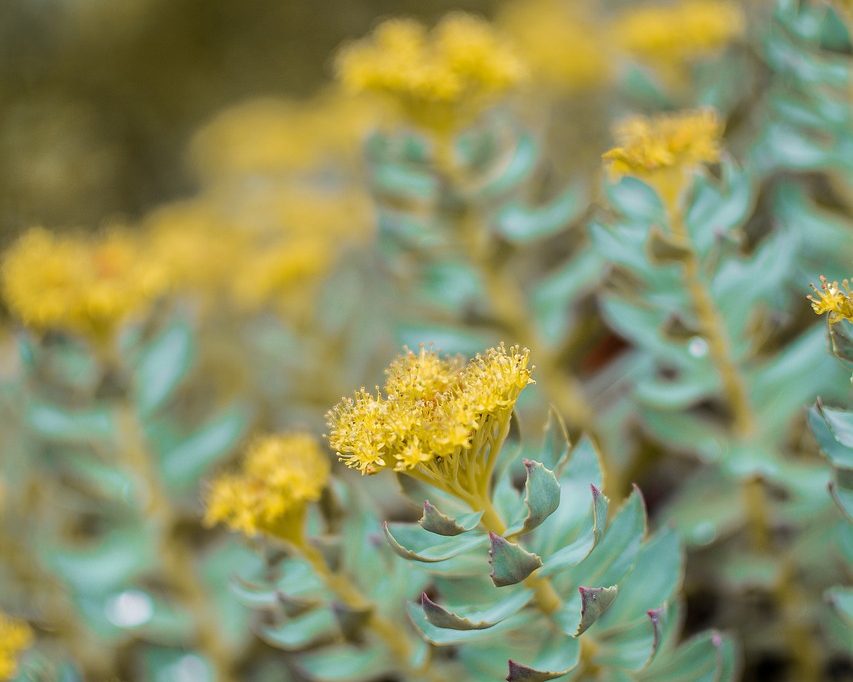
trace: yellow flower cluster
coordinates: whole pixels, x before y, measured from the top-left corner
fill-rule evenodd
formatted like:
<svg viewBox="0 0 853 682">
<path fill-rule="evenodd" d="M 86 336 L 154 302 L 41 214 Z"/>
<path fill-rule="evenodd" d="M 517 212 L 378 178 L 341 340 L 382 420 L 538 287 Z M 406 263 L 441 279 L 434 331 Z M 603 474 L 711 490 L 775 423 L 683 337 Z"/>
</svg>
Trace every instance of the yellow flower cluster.
<svg viewBox="0 0 853 682">
<path fill-rule="evenodd" d="M 745 22 L 741 8 L 735 3 L 724 0 L 680 0 L 667 5 L 641 6 L 625 12 L 619 16 L 614 27 L 615 41 L 627 52 L 658 66 L 678 66 L 685 62 L 719 50 L 732 40 L 742 34 Z"/>
<path fill-rule="evenodd" d="M 430 482 L 464 498 L 474 496 L 487 484 L 497 452 L 507 433 L 512 412 L 521 391 L 532 381 L 528 350 L 515 347 L 507 350 L 502 344 L 465 363 L 456 358 L 445 358 L 423 347 L 416 353 L 408 350 L 388 367 L 384 393 L 373 395 L 362 389 L 351 398 L 345 398 L 328 414 L 330 443 L 345 464 L 366 474 L 374 474 L 384 468 L 390 468 Z"/>
<path fill-rule="evenodd" d="M 833 324 L 843 320 L 853 323 L 853 291 L 850 286 L 850 280 L 844 279 L 839 287 L 839 281 L 829 282 L 825 277 L 821 275 L 821 289 L 811 285 L 816 296 L 807 296 L 815 313 L 819 315 L 827 314 L 829 323 Z"/>
<path fill-rule="evenodd" d="M 488 107 L 519 83 L 525 75 L 523 64 L 510 46 L 486 21 L 465 13 L 454 13 L 447 16 L 430 32 L 416 20 L 392 19 L 381 24 L 370 38 L 345 46 L 338 55 L 337 64 L 338 77 L 345 87 L 356 93 L 375 93 L 386 97 L 398 105 L 406 118 L 416 125 L 441 133 L 447 133 L 471 122 Z"/>
<path fill-rule="evenodd" d="M 598 86 L 610 80 L 612 73 L 609 51 L 601 47 L 608 43 L 601 26 L 594 18 L 586 3 L 578 0 L 516 0 L 505 6 L 499 18 L 500 24 L 516 45 L 530 69 L 531 78 L 537 82 L 551 87 L 574 91 Z"/>
<path fill-rule="evenodd" d="M 10 617 L 0 613 L 0 680 L 11 680 L 17 673 L 19 656 L 33 643 L 33 633 L 30 627 L 24 622 Z"/>
<path fill-rule="evenodd" d="M 211 526 L 220 522 L 235 530 L 250 536 L 262 533 L 287 539 L 300 537 L 305 511 L 308 503 L 318 500 L 329 479 L 330 463 L 311 434 L 293 433 L 263 437 L 250 446 L 240 472 L 224 475 L 212 482 L 206 498 L 205 524 Z"/>
<path fill-rule="evenodd" d="M 634 176 L 652 185 L 670 206 L 676 201 L 691 172 L 703 164 L 717 162 L 721 154 L 720 142 L 723 130 L 722 123 L 714 111 L 709 108 L 672 114 L 665 114 L 650 118 L 639 116 L 629 118 L 616 126 L 615 133 L 619 145 L 602 155 L 614 179 L 627 175 Z"/>
<path fill-rule="evenodd" d="M 324 92 L 303 101 L 267 98 L 251 100 L 225 110 L 199 131 L 191 142 L 190 157 L 193 168 L 206 184 L 218 184 L 250 175 L 279 176 L 287 173 L 302 172 L 357 157 L 361 140 L 374 118 L 373 108 L 365 100 Z"/>
<path fill-rule="evenodd" d="M 2 286 L 4 295 L 11 311 L 28 326 L 38 330 L 58 329 L 76 332 L 98 341 L 107 340 L 119 325 L 129 317 L 142 311 L 165 289 L 167 282 L 164 270 L 153 259 L 146 257 L 140 240 L 129 232 L 115 229 L 93 236 L 71 236 L 59 235 L 35 227 L 23 235 L 4 256 L 2 266 Z"/>
</svg>

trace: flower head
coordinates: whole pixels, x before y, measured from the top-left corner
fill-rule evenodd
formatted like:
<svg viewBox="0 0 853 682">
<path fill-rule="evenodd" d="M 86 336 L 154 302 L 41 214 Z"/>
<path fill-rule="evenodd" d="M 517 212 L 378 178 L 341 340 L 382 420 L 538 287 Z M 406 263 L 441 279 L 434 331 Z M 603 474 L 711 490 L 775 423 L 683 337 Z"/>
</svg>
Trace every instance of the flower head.
<svg viewBox="0 0 853 682">
<path fill-rule="evenodd" d="M 673 114 L 665 114 L 650 118 L 639 116 L 628 118 L 616 126 L 615 133 L 619 145 L 604 154 L 603 158 L 609 165 L 610 173 L 615 179 L 627 175 L 635 176 L 654 186 L 665 199 L 670 201 L 679 194 L 690 172 L 704 164 L 718 161 L 721 155 L 720 142 L 723 130 L 721 121 L 713 110 L 701 109 Z"/>
<path fill-rule="evenodd" d="M 515 347 L 507 349 L 502 345 L 463 363 L 457 358 L 445 358 L 430 349 L 422 348 L 416 353 L 408 350 L 388 367 L 384 391 L 374 395 L 361 390 L 352 398 L 344 398 L 329 414 L 329 441 L 344 464 L 370 475 L 386 467 L 418 477 L 463 497 L 475 495 L 485 485 L 498 450 L 507 432 L 512 411 L 521 391 L 532 381 L 528 350 Z"/>
<path fill-rule="evenodd" d="M 2 282 L 4 294 L 12 312 L 28 325 L 38 330 L 57 329 L 70 330 L 99 340 L 108 339 L 116 327 L 129 317 L 144 310 L 166 287 L 166 277 L 162 268 L 150 258 L 146 258 L 137 238 L 128 232 L 116 229 L 91 237 L 57 235 L 36 227 L 24 234 L 4 256 L 2 267 Z"/>
<path fill-rule="evenodd" d="M 330 470 L 329 462 L 314 438 L 308 434 L 295 433 L 263 437 L 250 446 L 240 471 L 219 477 L 213 482 L 206 497 L 205 523 L 210 526 L 220 522 L 251 537 L 261 532 L 280 537 L 293 537 L 293 533 L 300 533 L 302 521 L 308 503 L 318 500 L 328 481 Z"/>
<path fill-rule="evenodd" d="M 337 65 L 339 80 L 352 92 L 380 94 L 395 102 L 410 121 L 428 129 L 447 132 L 472 121 L 486 108 L 519 83 L 525 73 L 522 64 L 511 48 L 486 21 L 465 13 L 453 13 L 444 18 L 431 32 L 417 21 L 406 19 L 392 19 L 381 24 L 370 38 L 345 46 L 338 56 Z"/>
<path fill-rule="evenodd" d="M 743 32 L 744 20 L 742 10 L 737 4 L 723 0 L 681 0 L 670 5 L 642 6 L 624 12 L 616 21 L 614 32 L 617 43 L 629 53 L 658 66 L 678 68 L 685 62 L 699 58 L 719 50 Z"/>
<path fill-rule="evenodd" d="M 850 281 L 846 279 L 842 281 L 840 287 L 838 281 L 829 282 L 826 277 L 820 276 L 821 289 L 811 285 L 816 296 L 807 296 L 815 313 L 819 315 L 827 314 L 829 323 L 833 324 L 843 319 L 853 323 L 853 291 L 850 287 Z"/>
<path fill-rule="evenodd" d="M 25 622 L 9 617 L 0 612 L 0 680 L 11 680 L 17 673 L 19 655 L 32 644 L 34 636 L 31 629 Z"/>
</svg>

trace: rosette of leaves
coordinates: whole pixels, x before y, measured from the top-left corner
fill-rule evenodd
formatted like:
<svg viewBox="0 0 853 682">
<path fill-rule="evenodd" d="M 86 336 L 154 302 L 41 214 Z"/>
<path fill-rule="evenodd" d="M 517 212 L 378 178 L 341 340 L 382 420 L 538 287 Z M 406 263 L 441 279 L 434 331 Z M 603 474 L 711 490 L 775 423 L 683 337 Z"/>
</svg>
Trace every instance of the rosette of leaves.
<svg viewBox="0 0 853 682">
<path fill-rule="evenodd" d="M 853 410 L 841 407 L 829 407 L 819 400 L 809 411 L 809 423 L 821 450 L 831 465 L 834 474 L 828 486 L 829 492 L 843 516 L 835 529 L 840 559 L 849 569 L 853 564 Z M 841 622 L 832 622 L 839 643 L 848 640 L 853 629 L 853 588 L 846 586 L 835 586 L 826 591 L 825 597 L 834 608 Z M 833 354 L 844 363 L 847 369 L 853 368 L 853 324 L 842 319 L 828 327 Z"/>
<path fill-rule="evenodd" d="M 853 78 L 853 60 L 851 56 L 851 23 L 844 16 L 840 7 L 831 2 L 801 2 L 797 0 L 778 0 L 763 39 L 763 55 L 774 74 L 766 100 L 766 115 L 755 157 L 756 165 L 766 172 L 787 168 L 802 170 L 832 169 L 848 173 L 851 169 L 851 151 L 853 147 L 853 110 L 851 106 L 850 89 Z"/>
<path fill-rule="evenodd" d="M 333 482 L 321 502 L 310 509 L 307 533 L 328 569 L 296 552 L 282 551 L 281 547 L 262 539 L 264 561 L 250 572 L 244 571 L 232 578 L 231 589 L 241 603 L 254 613 L 254 630 L 260 639 L 271 646 L 290 653 L 289 661 L 300 675 L 319 682 L 352 682 L 377 679 L 432 680 L 448 679 L 451 669 L 414 633 L 405 613 L 405 603 L 426 588 L 426 574 L 396 557 L 386 546 L 378 516 L 359 490 Z M 372 629 L 369 618 L 376 613 L 395 628 L 398 644 L 390 648 L 386 635 Z M 334 588 L 344 583 L 353 587 L 361 596 L 362 606 L 348 605 Z"/>
<path fill-rule="evenodd" d="M 112 358 L 96 353 L 71 337 L 21 338 L 25 388 L 23 417 L 35 497 L 29 510 L 33 521 L 28 538 L 30 550 L 42 568 L 62 585 L 65 594 L 84 633 L 70 653 L 86 677 L 108 675 L 119 663 L 146 671 L 144 677 L 177 674 L 181 666 L 194 670 L 198 679 L 229 679 L 247 642 L 243 609 L 224 587 L 234 566 L 253 559 L 239 545 L 202 534 L 198 522 L 198 483 L 212 465 L 230 455 L 250 426 L 251 408 L 239 400 L 212 406 L 196 392 L 203 380 L 195 371 L 198 348 L 191 324 L 178 312 L 150 328 L 128 330 Z M 42 615 L 51 626 L 52 613 Z M 131 652 L 119 661 L 119 651 Z"/>
<path fill-rule="evenodd" d="M 432 573 L 432 588 L 408 606 L 410 618 L 426 640 L 436 647 L 455 647 L 467 680 L 617 679 L 622 680 L 733 680 L 736 664 L 732 642 L 716 633 L 705 633 L 678 645 L 680 617 L 679 591 L 684 563 L 678 538 L 670 528 L 648 537 L 643 497 L 637 488 L 608 522 L 608 500 L 601 492 L 602 478 L 597 450 L 587 438 L 570 450 L 563 428 L 555 420 L 550 422 L 542 447 L 525 449 L 528 458 L 519 463 L 518 448 L 504 447 L 491 502 L 508 526 L 499 534 L 484 527 L 481 514 L 468 511 L 456 499 L 402 475 L 399 480 L 409 498 L 423 506 L 419 523 L 386 523 L 384 532 L 394 552 Z M 523 491 L 516 489 L 518 468 L 524 471 Z"/>
</svg>

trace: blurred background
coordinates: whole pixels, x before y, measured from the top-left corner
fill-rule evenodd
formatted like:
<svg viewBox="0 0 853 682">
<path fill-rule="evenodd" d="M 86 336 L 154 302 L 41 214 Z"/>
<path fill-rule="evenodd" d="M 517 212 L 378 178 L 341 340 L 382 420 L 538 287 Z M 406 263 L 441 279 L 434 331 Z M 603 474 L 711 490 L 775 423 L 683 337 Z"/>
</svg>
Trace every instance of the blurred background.
<svg viewBox="0 0 853 682">
<path fill-rule="evenodd" d="M 407 14 L 433 20 L 450 9 L 470 9 L 489 14 L 496 4 L 485 0 L 436 0 L 426 3 L 409 0 L 331 0 L 321 3 L 269 0 L 124 0 L 116 3 L 99 0 L 16 0 L 0 3 L 0 62 L 2 127 L 0 133 L 0 226 L 4 245 L 20 231 L 36 223 L 49 228 L 90 227 L 115 218 L 133 221 L 154 205 L 189 194 L 196 188 L 186 163 L 186 149 L 193 132 L 225 107 L 256 96 L 310 96 L 332 77 L 331 57 L 342 40 L 361 36 L 387 14 Z"/>
</svg>

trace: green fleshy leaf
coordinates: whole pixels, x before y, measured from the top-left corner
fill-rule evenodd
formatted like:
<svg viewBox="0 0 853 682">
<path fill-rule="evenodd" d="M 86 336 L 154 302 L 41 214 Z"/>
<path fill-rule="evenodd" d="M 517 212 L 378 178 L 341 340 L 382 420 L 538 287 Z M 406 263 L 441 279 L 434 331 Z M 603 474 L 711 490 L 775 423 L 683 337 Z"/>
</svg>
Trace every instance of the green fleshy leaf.
<svg viewBox="0 0 853 682">
<path fill-rule="evenodd" d="M 840 320 L 829 327 L 829 335 L 833 354 L 837 357 L 848 362 L 853 363 L 853 323 L 844 320 Z"/>
<path fill-rule="evenodd" d="M 362 639 L 362 635 L 373 611 L 371 607 L 355 609 L 348 606 L 342 603 L 336 601 L 332 603 L 332 612 L 340 630 L 346 639 L 355 643 L 359 643 Z"/>
<path fill-rule="evenodd" d="M 437 627 L 429 621 L 425 612 L 421 605 L 409 602 L 406 607 L 410 619 L 425 640 L 430 643 L 437 646 L 452 646 L 475 642 L 496 640 L 502 633 L 530 626 L 539 616 L 531 610 L 524 609 L 498 623 L 490 628 L 478 630 L 459 630 Z"/>
<path fill-rule="evenodd" d="M 825 406 L 818 400 L 818 410 L 837 441 L 847 448 L 853 448 L 853 412 L 837 409 L 833 409 Z M 843 465 L 849 468 L 853 468 L 853 466 L 847 465 Z"/>
<path fill-rule="evenodd" d="M 508 661 L 509 673 L 505 679 L 509 682 L 543 682 L 561 677 L 569 673 L 577 666 L 580 650 L 576 640 L 566 640 L 562 635 L 558 634 L 547 639 L 529 665 L 513 658 Z"/>
<path fill-rule="evenodd" d="M 485 609 L 473 610 L 467 608 L 463 614 L 449 611 L 431 600 L 425 592 L 422 596 L 421 604 L 428 621 L 435 627 L 456 630 L 481 630 L 490 628 L 516 613 L 529 603 L 532 597 L 532 591 L 523 589 Z"/>
<path fill-rule="evenodd" d="M 548 416 L 543 435 L 543 441 L 537 457 L 546 467 L 556 472 L 561 471 L 564 465 L 568 461 L 570 449 L 569 435 L 564 421 L 557 411 L 552 407 L 548 411 Z"/>
<path fill-rule="evenodd" d="M 618 586 L 602 587 L 584 587 L 582 586 L 578 588 L 581 598 L 581 619 L 577 630 L 574 634 L 575 637 L 580 636 L 602 616 L 609 608 L 617 597 L 619 590 Z"/>
<path fill-rule="evenodd" d="M 437 535 L 415 524 L 395 523 L 385 523 L 383 527 L 385 535 L 393 551 L 405 559 L 428 563 L 440 562 L 485 547 L 487 543 L 487 536 L 482 533 L 467 533 L 463 535 L 449 538 Z"/>
<path fill-rule="evenodd" d="M 68 410 L 45 403 L 34 403 L 28 406 L 26 416 L 28 424 L 41 438 L 73 444 L 84 444 L 113 439 L 116 432 L 113 416 L 107 408 L 96 408 L 88 410 Z"/>
<path fill-rule="evenodd" d="M 825 593 L 825 597 L 829 603 L 833 606 L 848 626 L 853 627 L 853 587 L 844 587 L 838 586 L 829 589 Z"/>
<path fill-rule="evenodd" d="M 272 610 L 276 608 L 280 605 L 279 596 L 278 592 L 274 586 L 268 585 L 261 585 L 255 584 L 243 579 L 238 576 L 234 576 L 229 583 L 229 588 L 232 593 L 240 603 L 249 608 L 259 610 Z"/>
<path fill-rule="evenodd" d="M 520 545 L 513 543 L 494 533 L 490 532 L 489 537 L 491 544 L 489 552 L 489 561 L 492 568 L 491 575 L 494 584 L 499 587 L 511 585 L 521 582 L 542 565 L 540 557 L 523 549 Z"/>
<path fill-rule="evenodd" d="M 847 447 L 835 437 L 825 417 L 821 404 L 819 403 L 810 409 L 808 415 L 809 424 L 821 450 L 835 467 L 853 468 L 853 448 Z"/>
<path fill-rule="evenodd" d="M 529 178 L 538 159 L 538 149 L 535 138 L 529 134 L 521 134 L 517 138 L 511 159 L 501 167 L 501 172 L 491 178 L 476 191 L 477 198 L 483 201 L 491 200 L 502 196 Z"/>
<path fill-rule="evenodd" d="M 609 500 L 594 484 L 590 484 L 593 501 L 593 526 L 594 544 L 598 544 L 606 528 Z"/>
<path fill-rule="evenodd" d="M 853 522 L 853 489 L 840 486 L 835 480 L 829 484 L 829 492 L 836 504 L 849 521 Z"/>
<path fill-rule="evenodd" d="M 506 535 L 523 534 L 539 526 L 559 507 L 561 490 L 560 485 L 552 471 L 544 467 L 541 463 L 526 459 L 523 463 L 527 474 L 525 489 L 524 503 L 527 510 L 527 514 L 520 529 L 516 531 L 508 531 Z"/>
<path fill-rule="evenodd" d="M 422 528 L 435 534 L 446 536 L 455 536 L 474 529 L 478 526 L 483 512 L 476 512 L 453 518 L 447 516 L 440 511 L 427 500 L 425 500 L 422 515 L 418 522 Z"/>
<path fill-rule="evenodd" d="M 331 640 L 339 630 L 333 612 L 329 609 L 321 608 L 312 610 L 295 617 L 291 618 L 276 626 L 262 626 L 258 631 L 258 635 L 266 642 L 272 646 L 287 651 L 297 651 L 319 642 Z"/>
<path fill-rule="evenodd" d="M 192 330 L 186 320 L 178 319 L 148 345 L 142 351 L 136 361 L 133 374 L 135 402 L 141 414 L 151 414 L 163 405 L 173 393 L 192 365 L 195 355 Z"/>
<path fill-rule="evenodd" d="M 510 241 L 520 244 L 526 244 L 558 233 L 572 222 L 584 208 L 583 194 L 579 187 L 571 187 L 543 206 L 532 208 L 513 202 L 504 207 L 498 214 L 496 225 L 499 232 Z"/>
<path fill-rule="evenodd" d="M 320 648 L 315 652 L 300 655 L 297 660 L 297 666 L 308 678 L 317 682 L 365 682 L 382 678 L 394 672 L 394 667 L 385 651 L 379 648 L 365 649 L 350 645 Z"/>
<path fill-rule="evenodd" d="M 164 479 L 172 490 L 183 490 L 196 484 L 212 466 L 230 455 L 245 435 L 251 423 L 251 412 L 247 405 L 238 402 L 223 410 L 189 436 L 181 440 L 173 447 L 162 454 L 161 463 Z"/>
<path fill-rule="evenodd" d="M 705 632 L 694 637 L 680 646 L 670 656 L 657 656 L 650 666 L 636 677 L 642 682 L 717 682 L 723 667 L 722 654 L 725 640 L 716 632 Z"/>
</svg>

